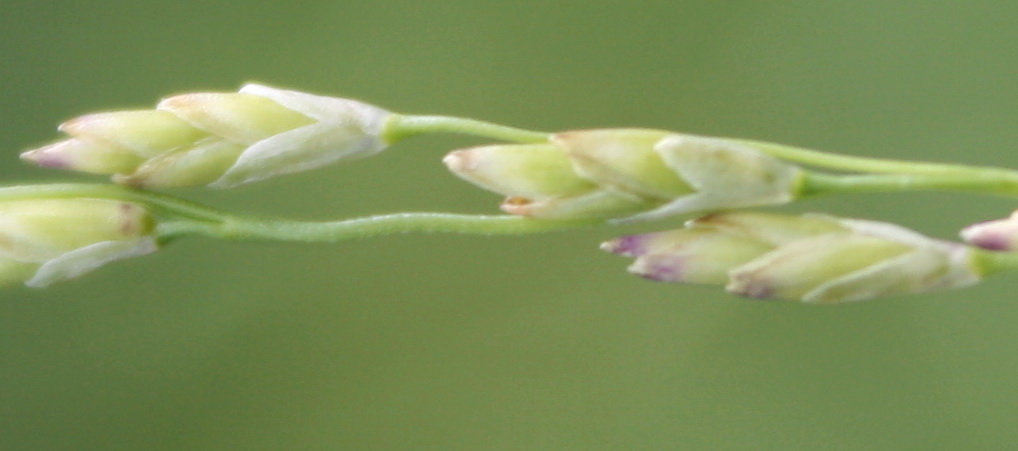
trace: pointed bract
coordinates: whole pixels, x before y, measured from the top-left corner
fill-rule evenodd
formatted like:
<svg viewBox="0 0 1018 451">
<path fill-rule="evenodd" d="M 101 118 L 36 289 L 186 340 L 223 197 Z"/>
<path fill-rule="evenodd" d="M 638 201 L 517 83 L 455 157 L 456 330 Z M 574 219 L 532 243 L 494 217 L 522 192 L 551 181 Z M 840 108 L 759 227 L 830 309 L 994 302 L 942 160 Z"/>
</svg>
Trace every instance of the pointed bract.
<svg viewBox="0 0 1018 451">
<path fill-rule="evenodd" d="M 186 122 L 168 112 L 149 110 L 125 111 L 91 114 L 69 120 L 60 126 L 59 130 L 73 137 L 97 146 L 105 146 L 130 152 L 142 158 L 148 158 L 161 154 L 167 150 L 180 147 L 207 136 L 207 133 L 192 127 Z"/>
<path fill-rule="evenodd" d="M 828 234 L 787 243 L 749 263 L 732 269 L 730 283 L 725 287 L 729 292 L 748 297 L 764 299 L 798 299 L 807 300 L 808 295 L 819 286 L 836 280 L 884 261 L 908 253 L 909 247 L 899 243 L 865 235 L 837 234 Z"/>
<path fill-rule="evenodd" d="M 504 194 L 509 197 L 521 197 L 537 201 L 585 193 L 597 188 L 592 182 L 577 175 L 573 170 L 568 157 L 561 149 L 549 144 L 534 144 L 530 145 L 495 145 L 478 147 L 451 152 L 443 158 L 443 162 L 454 174 L 481 187 Z"/>
<path fill-rule="evenodd" d="M 553 135 L 550 140 L 568 155 L 573 169 L 578 175 L 599 185 L 645 197 L 666 200 L 691 193 L 692 189 L 672 170 L 666 166 L 659 154 L 654 151 L 654 144 L 670 134 L 663 131 L 635 129 L 606 129 L 565 132 Z"/>
<path fill-rule="evenodd" d="M 654 145 L 654 151 L 660 155 L 664 163 L 691 188 L 692 194 L 677 197 L 654 210 L 627 218 L 626 221 L 648 220 L 683 214 L 788 203 L 797 197 L 802 176 L 801 169 L 743 144 L 730 140 L 673 134 L 662 139 Z"/>
<path fill-rule="evenodd" d="M 727 280 L 730 269 L 746 263 L 771 249 L 768 244 L 745 236 L 711 233 L 712 231 L 700 229 L 685 229 L 690 232 L 699 232 L 696 237 L 681 244 L 643 254 L 628 268 L 630 272 L 652 280 L 683 283 L 706 284 L 723 284 Z"/>
<path fill-rule="evenodd" d="M 80 248 L 69 251 L 43 263 L 32 277 L 24 283 L 29 287 L 43 287 L 55 283 L 78 277 L 109 263 L 119 260 L 147 255 L 156 251 L 158 247 L 153 237 L 142 237 L 131 240 L 116 240 L 99 242 Z"/>
<path fill-rule="evenodd" d="M 236 143 L 249 145 L 271 136 L 314 123 L 313 119 L 283 106 L 269 99 L 255 95 L 239 93 L 194 93 L 175 96 L 164 99 L 157 105 L 156 109 L 177 118 L 193 128 Z"/>
<path fill-rule="evenodd" d="M 962 230 L 960 234 L 964 241 L 984 249 L 996 251 L 1013 251 L 1018 250 L 1018 210 L 1008 218 L 983 222 L 969 226 Z"/>
<path fill-rule="evenodd" d="M 95 145 L 79 139 L 69 139 L 24 152 L 19 156 L 22 160 L 45 168 L 62 169 L 98 174 L 128 173 L 134 170 L 146 160 L 127 149 L 102 145 Z"/>
<path fill-rule="evenodd" d="M 353 100 L 312 95 L 294 91 L 282 90 L 261 85 L 250 84 L 241 89 L 241 93 L 264 97 L 313 119 L 317 122 L 274 135 L 252 145 L 239 156 L 236 163 L 219 179 L 209 186 L 225 188 L 262 180 L 280 175 L 309 170 L 339 161 L 366 157 L 376 154 L 388 146 L 382 135 L 385 123 L 391 117 L 391 113 L 378 107 Z"/>
<path fill-rule="evenodd" d="M 631 213 L 647 208 L 651 205 L 646 199 L 608 187 L 600 187 L 590 180 L 577 174 L 568 155 L 560 147 L 550 144 L 517 144 L 484 146 L 451 152 L 442 161 L 457 176 L 481 187 L 508 196 L 501 206 L 506 213 L 545 219 L 605 217 Z"/>
<path fill-rule="evenodd" d="M 117 183 L 138 187 L 181 187 L 206 185 L 215 181 L 230 167 L 234 164 L 237 158 L 244 150 L 246 146 L 229 141 L 213 139 L 196 143 L 190 147 L 168 152 L 146 161 L 128 175 L 114 175 L 113 180 Z"/>
</svg>

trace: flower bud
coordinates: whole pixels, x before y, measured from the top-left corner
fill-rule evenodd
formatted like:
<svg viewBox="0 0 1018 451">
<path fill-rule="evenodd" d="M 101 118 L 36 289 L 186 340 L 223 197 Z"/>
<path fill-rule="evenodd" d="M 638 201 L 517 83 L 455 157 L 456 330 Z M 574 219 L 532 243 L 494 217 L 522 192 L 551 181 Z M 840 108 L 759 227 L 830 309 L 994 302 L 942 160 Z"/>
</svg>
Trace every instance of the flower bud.
<svg viewBox="0 0 1018 451">
<path fill-rule="evenodd" d="M 620 218 L 624 221 L 652 219 L 665 216 L 749 206 L 786 203 L 796 198 L 801 170 L 738 142 L 642 129 L 606 129 L 563 132 L 552 136 L 547 144 L 489 146 L 452 152 L 445 161 L 450 170 L 463 179 L 508 197 L 502 208 L 508 213 L 541 218 Z"/>
<path fill-rule="evenodd" d="M 443 161 L 454 173 L 480 186 L 495 192 L 507 193 L 510 197 L 523 197 L 537 201 L 580 194 L 596 189 L 596 185 L 576 174 L 573 170 L 568 157 L 558 148 L 549 144 L 533 144 L 529 145 L 493 145 L 455 151 L 447 155 Z"/>
<path fill-rule="evenodd" d="M 964 241 L 981 248 L 996 251 L 1013 251 L 1018 250 L 1018 211 L 1015 211 L 1009 218 L 994 220 L 979 223 L 969 226 L 962 230 L 960 234 Z"/>
<path fill-rule="evenodd" d="M 21 159 L 48 168 L 73 170 L 83 172 L 98 174 L 129 173 L 134 171 L 145 159 L 125 149 L 100 144 L 96 145 L 80 139 L 69 139 L 44 146 L 21 154 Z"/>
<path fill-rule="evenodd" d="M 479 147 L 452 152 L 442 160 L 454 174 L 479 186 L 508 196 L 501 207 L 506 213 L 543 218 L 595 217 L 605 214 L 611 215 L 620 212 L 635 212 L 652 205 L 639 198 L 611 188 L 600 188 L 591 181 L 580 176 L 575 172 L 567 155 L 559 148 L 550 144 L 532 144 L 528 145 L 496 145 Z"/>
<path fill-rule="evenodd" d="M 165 99 L 153 111 L 126 111 L 86 115 L 63 124 L 60 129 L 70 135 L 70 139 L 23 153 L 21 158 L 42 166 L 113 175 L 116 182 L 141 187 L 169 187 L 207 185 L 224 188 L 315 168 L 340 160 L 372 155 L 387 146 L 381 136 L 383 126 L 391 114 L 379 108 L 351 100 L 318 96 L 251 84 L 234 93 L 200 93 L 179 95 Z"/>
<path fill-rule="evenodd" d="M 32 286 L 44 286 L 57 281 L 73 278 L 112 261 L 147 254 L 156 250 L 153 220 L 146 210 L 138 205 L 105 199 L 36 199 L 0 202 L 0 283 L 27 280 L 26 284 Z"/>
<path fill-rule="evenodd" d="M 837 303 L 898 294 L 916 293 L 969 285 L 981 279 L 981 272 L 971 258 L 971 247 L 932 239 L 892 224 L 810 215 L 799 216 L 741 212 L 712 215 L 688 222 L 685 229 L 624 237 L 605 243 L 603 249 L 637 258 L 629 271 L 650 279 L 670 282 L 726 284 L 728 292 L 754 298 L 797 300 L 812 303 Z"/>
</svg>

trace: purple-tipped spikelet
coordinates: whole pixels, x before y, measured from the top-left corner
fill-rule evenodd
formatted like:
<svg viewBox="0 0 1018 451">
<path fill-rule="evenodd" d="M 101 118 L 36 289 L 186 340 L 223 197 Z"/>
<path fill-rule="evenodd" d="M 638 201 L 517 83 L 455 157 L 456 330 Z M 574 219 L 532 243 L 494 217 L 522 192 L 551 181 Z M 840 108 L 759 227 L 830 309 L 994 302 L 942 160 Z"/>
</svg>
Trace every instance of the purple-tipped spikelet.
<svg viewBox="0 0 1018 451">
<path fill-rule="evenodd" d="M 881 296 L 932 291 L 969 285 L 981 279 L 981 272 L 972 261 L 970 248 L 964 245 L 932 239 L 892 224 L 815 215 L 786 215 L 745 212 L 733 212 L 707 216 L 688 222 L 683 229 L 623 237 L 604 243 L 602 249 L 637 259 L 628 270 L 647 279 L 670 282 L 725 285 L 728 292 L 752 298 L 795 300 L 811 303 L 834 303 L 869 299 Z"/>
<path fill-rule="evenodd" d="M 962 230 L 960 234 L 964 241 L 984 249 L 995 251 L 1013 251 L 1018 250 L 1018 210 L 1007 218 L 982 222 L 969 226 Z"/>
</svg>

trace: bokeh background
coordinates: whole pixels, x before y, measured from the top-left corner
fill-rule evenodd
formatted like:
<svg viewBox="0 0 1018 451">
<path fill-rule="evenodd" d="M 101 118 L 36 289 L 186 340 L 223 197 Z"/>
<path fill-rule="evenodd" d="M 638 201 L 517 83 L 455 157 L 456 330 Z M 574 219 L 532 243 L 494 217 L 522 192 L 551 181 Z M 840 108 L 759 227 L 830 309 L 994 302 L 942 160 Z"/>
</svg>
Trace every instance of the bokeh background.
<svg viewBox="0 0 1018 451">
<path fill-rule="evenodd" d="M 398 236 L 324 246 L 184 240 L 150 257 L 109 266 L 85 278 L 38 291 L 16 286 L 0 291 L 0 448 L 13 450 L 168 449 L 461 449 L 466 450 L 671 449 L 1003 449 L 1018 440 L 1017 277 L 999 277 L 972 289 L 833 307 L 755 302 L 724 295 L 720 289 L 651 283 L 625 273 L 626 260 L 597 251 L 598 242 L 625 232 L 670 227 L 677 220 L 640 228 L 604 228 L 527 237 Z M 410 1 L 192 2 L 3 0 L 0 4 L 0 124 L 5 159 L 0 169 L 3 184 L 100 179 L 41 170 L 19 163 L 18 151 L 55 139 L 58 122 L 89 111 L 152 106 L 162 96 L 186 91 L 235 89 L 247 81 L 362 99 L 402 112 L 461 115 L 544 130 L 610 126 L 642 126 L 775 141 L 860 155 L 1018 166 L 1018 26 L 1018 2 L 834 1 Z M 498 199 L 448 175 L 438 160 L 447 150 L 479 142 L 463 137 L 426 137 L 401 143 L 379 157 L 224 192 L 177 190 L 173 194 L 247 213 L 321 219 L 400 211 L 495 212 Z M 809 201 L 793 208 L 894 221 L 946 239 L 967 223 L 1006 215 L 1015 206 L 1011 200 L 948 194 L 849 195 Z"/>
</svg>

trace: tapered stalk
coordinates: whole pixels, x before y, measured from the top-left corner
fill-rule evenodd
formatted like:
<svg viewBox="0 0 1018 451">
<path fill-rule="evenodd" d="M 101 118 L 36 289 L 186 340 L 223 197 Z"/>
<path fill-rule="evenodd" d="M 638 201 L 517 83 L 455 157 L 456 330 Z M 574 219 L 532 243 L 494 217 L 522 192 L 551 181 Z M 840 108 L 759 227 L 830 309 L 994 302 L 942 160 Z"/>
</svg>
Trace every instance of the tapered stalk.
<svg viewBox="0 0 1018 451">
<path fill-rule="evenodd" d="M 383 132 L 384 139 L 388 142 L 395 142 L 416 135 L 431 133 L 444 133 L 463 134 L 504 141 L 523 143 L 536 143 L 548 141 L 550 134 L 543 132 L 532 131 L 471 119 L 446 116 L 429 115 L 425 116 L 407 115 L 393 115 L 386 123 Z"/>
<path fill-rule="evenodd" d="M 984 275 L 989 275 L 1001 272 L 1018 272 L 1018 252 L 1001 252 L 975 249 L 972 254 L 972 257 L 976 266 L 981 269 Z"/>
<path fill-rule="evenodd" d="M 198 235 L 231 240 L 261 240 L 315 242 L 335 242 L 351 239 L 405 233 L 423 232 L 486 235 L 514 235 L 546 232 L 602 224 L 604 220 L 539 220 L 516 216 L 500 215 L 495 216 L 442 213 L 398 213 L 335 221 L 302 221 L 245 217 L 159 193 L 114 185 L 92 184 L 54 184 L 17 186 L 0 188 L 0 201 L 7 201 L 48 198 L 100 198 L 136 203 L 145 207 L 160 217 L 158 231 L 161 238 L 166 241 L 189 235 Z"/>
<path fill-rule="evenodd" d="M 972 178 L 986 177 L 1001 178 L 1010 178 L 1018 182 L 1018 171 L 994 167 L 985 167 L 954 164 L 922 162 L 876 158 L 860 157 L 830 153 L 767 142 L 738 140 L 748 145 L 778 158 L 804 165 L 833 170 L 867 173 L 900 174 L 912 174 L 921 175 L 944 174 L 965 175 Z"/>
</svg>

